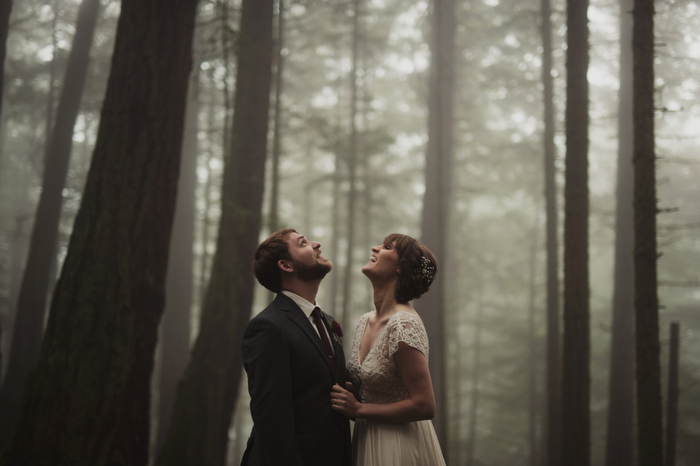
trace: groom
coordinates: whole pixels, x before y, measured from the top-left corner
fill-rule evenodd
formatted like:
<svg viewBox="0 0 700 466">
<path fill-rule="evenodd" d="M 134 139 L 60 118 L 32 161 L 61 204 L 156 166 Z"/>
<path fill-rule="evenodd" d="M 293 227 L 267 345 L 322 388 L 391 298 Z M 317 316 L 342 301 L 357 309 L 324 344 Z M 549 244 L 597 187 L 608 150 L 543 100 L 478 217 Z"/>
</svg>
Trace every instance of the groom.
<svg viewBox="0 0 700 466">
<path fill-rule="evenodd" d="M 316 295 L 321 281 L 332 268 L 332 263 L 321 255 L 320 243 L 309 240 L 291 228 L 275 232 L 260 244 L 255 254 L 254 273 L 259 282 L 268 289 L 277 293 L 275 300 L 249 323 L 245 331 L 242 344 L 243 364 L 248 375 L 248 386 L 251 398 L 250 407 L 254 424 L 241 465 L 246 466 L 344 466 L 350 465 L 350 433 L 348 419 L 332 410 L 330 400 L 331 387 L 336 383 L 345 386 L 345 360 L 341 342 L 342 332 L 338 324 L 316 306 Z"/>
</svg>

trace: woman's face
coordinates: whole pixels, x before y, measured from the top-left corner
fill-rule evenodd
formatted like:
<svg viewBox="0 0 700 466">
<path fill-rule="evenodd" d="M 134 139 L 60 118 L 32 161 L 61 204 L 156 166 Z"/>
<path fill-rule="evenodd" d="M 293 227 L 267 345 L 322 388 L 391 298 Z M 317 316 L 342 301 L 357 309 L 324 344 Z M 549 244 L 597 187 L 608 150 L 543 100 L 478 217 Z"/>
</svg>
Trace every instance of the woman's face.
<svg viewBox="0 0 700 466">
<path fill-rule="evenodd" d="M 398 254 L 393 244 L 384 244 L 377 246 L 371 248 L 372 254 L 369 260 L 362 269 L 362 272 L 369 277 L 384 278 L 390 279 L 399 276 L 399 259 Z"/>
</svg>

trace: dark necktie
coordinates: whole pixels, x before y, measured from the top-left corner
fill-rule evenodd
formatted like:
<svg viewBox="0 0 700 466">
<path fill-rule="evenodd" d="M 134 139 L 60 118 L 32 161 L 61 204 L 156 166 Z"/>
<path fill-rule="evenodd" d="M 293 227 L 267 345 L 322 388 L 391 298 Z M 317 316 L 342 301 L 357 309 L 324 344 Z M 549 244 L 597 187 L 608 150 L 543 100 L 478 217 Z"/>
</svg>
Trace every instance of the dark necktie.
<svg viewBox="0 0 700 466">
<path fill-rule="evenodd" d="M 334 358 L 332 349 L 331 344 L 328 338 L 322 319 L 321 311 L 319 307 L 315 307 L 311 314 L 314 320 L 322 341 L 330 358 L 332 363 L 334 363 Z"/>
</svg>

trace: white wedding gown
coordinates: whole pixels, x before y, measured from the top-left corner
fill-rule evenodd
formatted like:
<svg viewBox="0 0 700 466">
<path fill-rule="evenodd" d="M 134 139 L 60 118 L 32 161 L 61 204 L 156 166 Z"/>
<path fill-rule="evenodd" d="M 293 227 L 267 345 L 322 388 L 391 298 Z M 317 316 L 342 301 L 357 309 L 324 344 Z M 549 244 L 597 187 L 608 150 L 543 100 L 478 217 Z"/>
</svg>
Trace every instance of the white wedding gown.
<svg viewBox="0 0 700 466">
<path fill-rule="evenodd" d="M 395 363 L 393 356 L 401 342 L 419 350 L 428 358 L 428 339 L 424 326 L 418 317 L 406 311 L 399 311 L 391 317 L 360 365 L 359 358 L 359 347 L 370 313 L 363 315 L 357 325 L 348 367 L 348 375 L 355 386 L 360 386 L 360 398 L 363 403 L 390 403 L 408 399 L 408 394 Z M 359 419 L 355 423 L 353 438 L 353 466 L 445 466 L 445 461 L 432 422 L 428 420 L 395 424 Z"/>
</svg>

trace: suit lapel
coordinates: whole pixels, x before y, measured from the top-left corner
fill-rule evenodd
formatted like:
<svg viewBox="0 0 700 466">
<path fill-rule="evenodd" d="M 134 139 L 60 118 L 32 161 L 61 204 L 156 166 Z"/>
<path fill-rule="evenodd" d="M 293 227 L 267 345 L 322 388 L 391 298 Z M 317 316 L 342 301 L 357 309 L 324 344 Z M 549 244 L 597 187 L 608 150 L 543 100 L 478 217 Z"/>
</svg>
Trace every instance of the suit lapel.
<svg viewBox="0 0 700 466">
<path fill-rule="evenodd" d="M 286 296 L 280 293 L 277 296 L 276 300 L 281 308 L 288 312 L 288 316 L 294 323 L 300 327 L 311 341 L 313 345 L 317 350 L 331 373 L 333 376 L 333 367 L 329 358 L 326 350 L 319 336 L 309 320 L 296 303 Z"/>
</svg>

